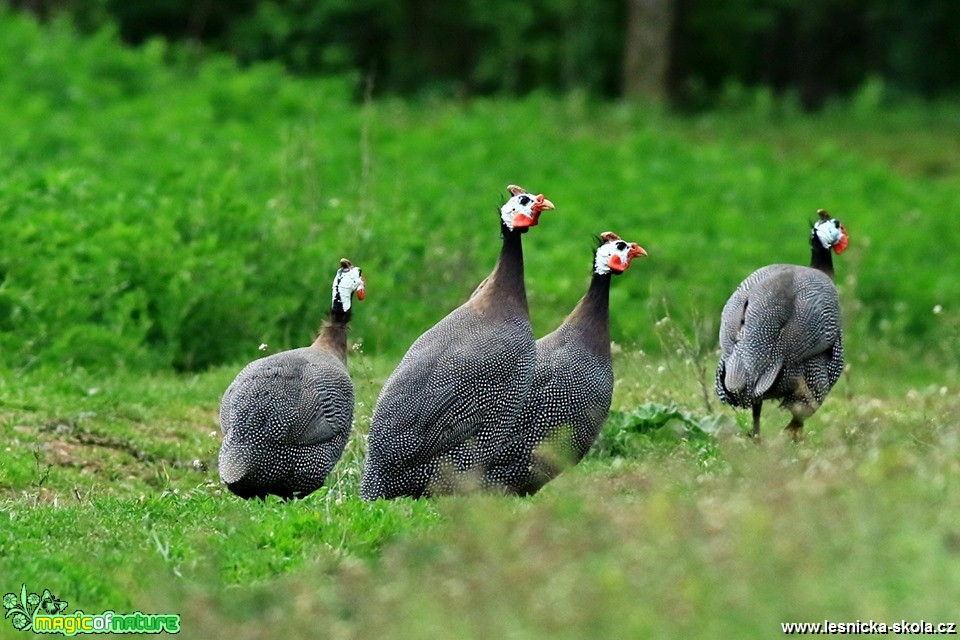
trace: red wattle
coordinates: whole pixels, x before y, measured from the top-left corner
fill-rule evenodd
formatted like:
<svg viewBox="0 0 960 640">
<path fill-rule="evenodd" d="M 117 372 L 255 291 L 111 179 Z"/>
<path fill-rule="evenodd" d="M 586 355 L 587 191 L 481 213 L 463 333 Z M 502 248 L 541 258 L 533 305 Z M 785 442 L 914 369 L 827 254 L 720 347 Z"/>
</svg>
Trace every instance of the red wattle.
<svg viewBox="0 0 960 640">
<path fill-rule="evenodd" d="M 526 228 L 536 226 L 538 222 L 539 214 L 538 212 L 534 212 L 532 216 L 527 216 L 529 215 L 519 213 L 514 216 L 512 223 L 513 228 Z"/>
<path fill-rule="evenodd" d="M 618 254 L 613 254 L 608 262 L 608 266 L 613 270 L 619 273 L 621 273 L 626 270 L 630 263 L 624 263 Z"/>
<path fill-rule="evenodd" d="M 844 228 L 841 225 L 841 237 L 839 241 L 833 246 L 833 249 L 837 255 L 841 254 L 848 246 L 848 237 Z"/>
</svg>

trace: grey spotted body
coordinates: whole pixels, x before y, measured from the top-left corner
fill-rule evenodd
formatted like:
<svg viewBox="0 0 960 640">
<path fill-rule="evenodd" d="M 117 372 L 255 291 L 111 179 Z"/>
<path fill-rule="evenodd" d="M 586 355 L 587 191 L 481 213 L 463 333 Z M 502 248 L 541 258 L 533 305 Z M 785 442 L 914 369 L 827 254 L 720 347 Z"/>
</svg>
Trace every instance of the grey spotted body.
<svg viewBox="0 0 960 640">
<path fill-rule="evenodd" d="M 832 278 L 833 272 L 829 246 L 820 243 L 816 228 L 811 237 L 812 267 L 780 264 L 763 267 L 746 278 L 729 298 L 722 311 L 719 335 L 721 354 L 716 373 L 716 391 L 721 400 L 736 407 L 753 409 L 754 424 L 752 435 L 759 434 L 760 409 L 764 400 L 777 399 L 793 415 L 788 427 L 796 436 L 801 432 L 804 420 L 817 411 L 843 371 L 844 361 L 839 297 Z M 821 219 L 836 225 L 840 253 L 846 246 L 846 235 L 841 225 L 821 212 Z"/>
<path fill-rule="evenodd" d="M 352 427 L 354 407 L 354 388 L 347 369 L 346 336 L 354 293 L 361 301 L 365 296 L 365 282 L 359 269 L 343 258 L 333 283 L 330 316 L 312 345 L 267 356 L 251 362 L 237 376 L 221 398 L 220 423 L 223 435 L 218 465 L 221 478 L 231 492 L 243 498 L 264 497 L 271 494 L 287 499 L 305 496 L 321 487 L 342 454 Z"/>
<path fill-rule="evenodd" d="M 561 472 L 564 467 L 577 462 L 589 451 L 607 417 L 612 398 L 614 378 L 608 340 L 604 341 L 606 349 L 590 348 L 598 336 L 593 333 L 585 335 L 582 328 L 565 324 L 536 343 L 537 358 L 532 393 L 509 440 L 504 443 L 488 466 L 483 485 L 492 490 L 503 490 L 521 495 L 534 493 Z"/>
<path fill-rule="evenodd" d="M 369 451 L 360 495 L 367 499 L 447 493 L 462 489 L 462 484 L 473 482 L 472 474 L 487 464 L 494 443 L 503 439 L 527 400 L 533 379 L 534 341 L 529 319 L 521 315 L 493 316 L 472 304 L 476 297 L 450 314 L 416 341 L 383 387 L 376 406 L 368 442 Z"/>
<path fill-rule="evenodd" d="M 614 387 L 614 377 L 610 345 L 609 314 L 609 290 L 612 277 L 627 269 L 632 259 L 647 254 L 638 244 L 625 242 L 612 232 L 605 232 L 594 255 L 594 271 L 589 289 L 558 329 L 536 342 L 536 363 L 531 396 L 508 437 L 499 444 L 496 453 L 486 467 L 483 482 L 485 489 L 525 495 L 534 493 L 568 466 L 580 461 L 595 441 L 608 415 Z"/>
<path fill-rule="evenodd" d="M 228 388 L 221 402 L 220 420 L 224 434 L 219 460 L 220 475 L 230 490 L 243 497 L 261 497 L 272 494 L 287 498 L 305 496 L 321 486 L 342 454 L 351 430 L 354 407 L 354 389 L 345 364 L 334 355 L 314 347 L 304 347 L 261 358 L 247 365 Z"/>
<path fill-rule="evenodd" d="M 554 206 L 541 195 L 532 196 L 520 187 L 507 187 L 513 196 L 500 209 L 503 244 L 495 268 L 465 302 L 418 338 L 385 383 L 376 403 L 368 439 L 368 454 L 361 483 L 361 497 L 366 500 L 406 496 L 413 497 L 463 491 L 479 485 L 482 471 L 495 451 L 496 444 L 506 437 L 530 394 L 535 362 L 535 348 L 525 290 L 521 238 L 526 229 L 535 225 L 541 212 Z"/>
</svg>

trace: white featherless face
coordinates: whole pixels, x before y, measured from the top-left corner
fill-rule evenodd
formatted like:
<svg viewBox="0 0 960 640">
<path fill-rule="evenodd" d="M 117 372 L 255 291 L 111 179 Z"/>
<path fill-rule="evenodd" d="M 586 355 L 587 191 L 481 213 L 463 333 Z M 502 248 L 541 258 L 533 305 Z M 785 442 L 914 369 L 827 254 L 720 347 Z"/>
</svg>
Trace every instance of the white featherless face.
<svg viewBox="0 0 960 640">
<path fill-rule="evenodd" d="M 344 311 L 348 311 L 351 307 L 352 301 L 352 296 L 355 292 L 358 299 L 362 301 L 365 297 L 365 280 L 360 269 L 344 260 L 341 264 L 347 263 L 339 269 L 334 280 L 332 289 L 333 303 L 339 298 Z"/>
<path fill-rule="evenodd" d="M 822 245 L 826 249 L 832 249 L 839 255 L 846 249 L 848 241 L 847 233 L 844 227 L 838 220 L 830 218 L 831 219 L 820 219 L 814 226 L 814 232 Z"/>
<path fill-rule="evenodd" d="M 633 258 L 647 255 L 646 251 L 636 243 L 625 242 L 612 232 L 606 232 L 600 236 L 604 243 L 597 248 L 595 256 L 594 271 L 601 276 L 611 272 L 619 274 L 628 268 Z"/>
<path fill-rule="evenodd" d="M 500 208 L 501 219 L 504 225 L 511 231 L 518 228 L 528 228 L 537 225 L 540 214 L 545 210 L 551 210 L 555 208 L 552 202 L 546 199 L 543 194 L 533 195 L 527 192 L 521 187 L 511 185 L 507 187 L 513 196 Z"/>
</svg>

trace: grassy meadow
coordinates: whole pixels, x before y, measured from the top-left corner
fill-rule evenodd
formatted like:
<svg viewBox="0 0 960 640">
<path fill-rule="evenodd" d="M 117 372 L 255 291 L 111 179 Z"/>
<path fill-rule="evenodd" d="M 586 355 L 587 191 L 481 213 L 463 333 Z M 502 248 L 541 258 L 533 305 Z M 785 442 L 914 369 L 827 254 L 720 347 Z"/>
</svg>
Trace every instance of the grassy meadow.
<svg viewBox="0 0 960 640">
<path fill-rule="evenodd" d="M 365 98 L 361 78 L 295 79 L 269 64 L 248 68 L 157 42 L 126 50 L 110 32 L 80 40 L 61 22 L 44 28 L 0 10 L 0 592 L 49 589 L 75 609 L 181 613 L 184 637 L 448 638 L 771 637 L 788 621 L 960 621 L 960 226 L 960 103 L 892 103 L 876 81 L 849 99 L 812 116 L 762 91 L 732 92 L 724 109 L 681 116 L 578 96 L 458 101 Z M 617 381 L 610 419 L 589 457 L 531 498 L 465 497 L 365 504 L 357 496 L 369 422 L 379 388 L 414 338 L 465 298 L 492 267 L 499 248 L 496 211 L 510 182 L 543 193 L 557 205 L 524 239 L 528 295 L 536 335 L 551 331 L 587 288 L 593 235 L 611 229 L 649 252 L 613 283 L 611 307 Z M 357 392 L 354 435 L 327 486 L 300 502 L 242 502 L 221 489 L 216 470 L 219 395 L 262 343 L 272 352 L 308 343 L 329 305 L 330 281 L 342 255 L 363 268 L 369 295 L 355 306 L 350 367 Z M 764 263 L 808 261 L 808 226 L 821 206 L 845 222 L 851 247 L 835 261 L 844 317 L 848 369 L 797 445 L 780 433 L 788 414 L 768 404 L 760 447 L 742 437 L 750 417 L 719 405 L 712 391 L 718 312 L 739 281 Z M 0 638 L 23 636 L 0 619 Z"/>
</svg>

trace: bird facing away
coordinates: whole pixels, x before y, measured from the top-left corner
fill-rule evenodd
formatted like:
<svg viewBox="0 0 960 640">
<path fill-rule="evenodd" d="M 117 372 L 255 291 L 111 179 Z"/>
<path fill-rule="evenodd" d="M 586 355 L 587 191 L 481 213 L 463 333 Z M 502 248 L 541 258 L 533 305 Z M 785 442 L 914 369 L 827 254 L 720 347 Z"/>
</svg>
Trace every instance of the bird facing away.
<svg viewBox="0 0 960 640">
<path fill-rule="evenodd" d="M 447 315 L 415 341 L 382 388 L 373 414 L 368 441 L 368 454 L 361 484 L 361 497 L 366 500 L 404 496 L 414 497 L 458 491 L 473 474 L 478 474 L 494 443 L 507 434 L 527 400 L 533 378 L 535 351 L 524 282 L 521 235 L 537 224 L 541 213 L 555 206 L 542 195 L 532 195 L 519 186 L 509 185 L 510 199 L 499 209 L 503 245 L 493 272 L 478 286 L 468 301 Z"/>
<path fill-rule="evenodd" d="M 220 421 L 223 438 L 219 456 L 219 474 L 230 491 L 243 498 L 263 498 L 269 493 L 287 499 L 304 497 L 320 487 L 342 454 L 352 426 L 354 406 L 354 390 L 347 368 L 346 337 L 354 292 L 361 301 L 365 296 L 365 281 L 359 269 L 343 258 L 333 283 L 331 313 L 311 346 L 281 352 L 253 361 L 240 372 L 225 392 L 221 402 Z"/>
<path fill-rule="evenodd" d="M 834 274 L 831 249 L 839 255 L 847 248 L 848 238 L 843 225 L 822 209 L 809 237 L 812 255 L 810 267 L 780 264 L 770 265 L 757 270 L 742 282 L 723 307 L 719 335 L 721 354 L 716 375 L 716 390 L 721 400 L 736 407 L 752 408 L 753 422 L 751 436 L 758 437 L 762 402 L 767 399 L 777 399 L 793 415 L 786 428 L 795 439 L 802 435 L 803 424 L 819 407 L 841 374 L 844 366 L 839 298 L 833 282 Z"/>
<path fill-rule="evenodd" d="M 525 495 L 535 493 L 566 466 L 579 462 L 591 447 L 607 417 L 611 402 L 614 383 L 609 330 L 609 293 L 612 276 L 624 273 L 634 258 L 648 255 L 637 243 L 625 242 L 612 231 L 600 235 L 600 244 L 593 254 L 593 275 L 587 292 L 559 328 L 536 342 L 536 363 L 533 386 L 529 400 L 508 439 L 503 442 L 484 473 L 484 488 Z"/>
</svg>

